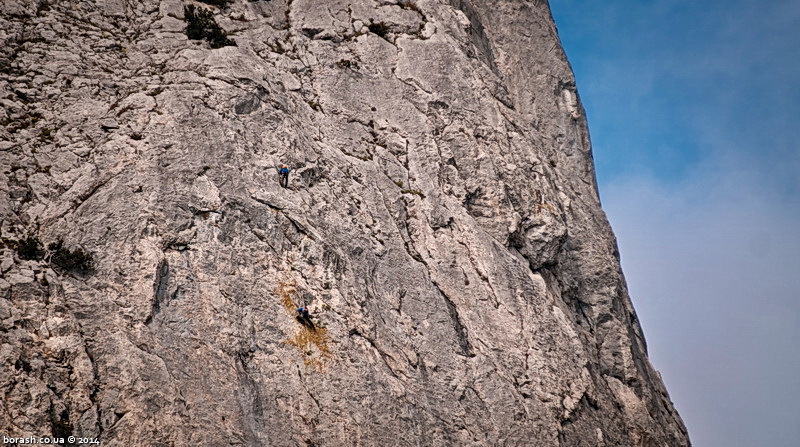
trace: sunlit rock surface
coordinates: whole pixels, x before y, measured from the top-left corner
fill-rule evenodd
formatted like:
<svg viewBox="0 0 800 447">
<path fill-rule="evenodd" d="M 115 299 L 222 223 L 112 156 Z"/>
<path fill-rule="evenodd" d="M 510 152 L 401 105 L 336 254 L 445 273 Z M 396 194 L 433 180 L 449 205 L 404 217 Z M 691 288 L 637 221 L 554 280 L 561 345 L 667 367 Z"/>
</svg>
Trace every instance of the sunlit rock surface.
<svg viewBox="0 0 800 447">
<path fill-rule="evenodd" d="M 7 436 L 97 437 L 103 446 L 501 446 L 689 446 L 686 431 L 646 353 L 646 346 L 620 270 L 615 240 L 598 200 L 586 120 L 546 1 L 236 0 L 222 8 L 185 0 L 3 1 L 0 5 L 0 208 L 2 247 L 0 290 L 0 432 Z M 209 9 L 235 45 L 212 49 L 210 42 L 187 39 L 185 4 Z M 294 316 L 302 303 L 310 306 L 317 330 L 304 327 Z M 280 188 L 276 168 L 285 162 L 292 170 L 288 189 Z"/>
</svg>

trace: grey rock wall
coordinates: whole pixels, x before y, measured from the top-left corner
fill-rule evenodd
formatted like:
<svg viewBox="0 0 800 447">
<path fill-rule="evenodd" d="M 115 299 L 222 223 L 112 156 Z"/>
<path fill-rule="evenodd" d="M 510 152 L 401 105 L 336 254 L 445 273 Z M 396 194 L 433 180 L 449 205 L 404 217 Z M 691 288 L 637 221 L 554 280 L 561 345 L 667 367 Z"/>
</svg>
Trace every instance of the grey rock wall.
<svg viewBox="0 0 800 447">
<path fill-rule="evenodd" d="M 686 431 L 646 353 L 646 346 L 620 270 L 616 243 L 598 200 L 587 128 L 573 78 L 545 0 L 429 0 L 235 0 L 223 8 L 182 0 L 7 1 L 0 2 L 0 193 L 2 256 L 0 287 L 0 432 L 9 436 L 96 436 L 103 446 L 340 446 L 524 446 L 689 446 Z M 186 38 L 186 4 L 209 8 L 236 45 L 213 49 L 209 43 Z M 310 330 L 295 319 L 296 305 L 309 304 L 318 329 Z M 292 168 L 288 190 L 279 187 L 276 167 L 284 162 Z"/>
</svg>

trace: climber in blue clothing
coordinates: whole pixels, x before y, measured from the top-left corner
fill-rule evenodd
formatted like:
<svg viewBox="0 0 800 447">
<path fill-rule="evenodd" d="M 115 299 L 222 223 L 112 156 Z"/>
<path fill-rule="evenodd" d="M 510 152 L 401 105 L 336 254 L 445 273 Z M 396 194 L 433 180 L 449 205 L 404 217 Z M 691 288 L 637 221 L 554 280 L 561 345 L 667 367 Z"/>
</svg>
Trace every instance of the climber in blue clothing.
<svg viewBox="0 0 800 447">
<path fill-rule="evenodd" d="M 309 310 L 307 306 L 302 306 L 297 309 L 298 314 L 297 318 L 300 323 L 308 327 L 313 330 L 316 327 L 311 319 Z"/>
<path fill-rule="evenodd" d="M 279 172 L 279 181 L 280 185 L 284 188 L 288 188 L 288 182 L 289 174 L 290 170 L 285 164 L 280 167 Z"/>
</svg>

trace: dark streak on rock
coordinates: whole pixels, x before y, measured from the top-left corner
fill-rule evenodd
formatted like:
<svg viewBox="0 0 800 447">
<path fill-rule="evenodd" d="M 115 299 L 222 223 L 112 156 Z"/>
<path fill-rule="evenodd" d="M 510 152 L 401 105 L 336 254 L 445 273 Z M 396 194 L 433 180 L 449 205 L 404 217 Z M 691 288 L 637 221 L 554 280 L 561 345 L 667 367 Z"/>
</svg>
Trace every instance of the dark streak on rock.
<svg viewBox="0 0 800 447">
<path fill-rule="evenodd" d="M 169 280 L 169 276 L 170 272 L 169 265 L 166 259 L 163 259 L 159 264 L 156 270 L 156 279 L 154 283 L 154 299 L 153 299 L 151 312 L 144 323 L 149 325 L 154 317 L 160 312 L 162 304 L 166 302 L 167 292 L 167 288 Z"/>
<path fill-rule="evenodd" d="M 450 317 L 451 317 L 454 329 L 456 333 L 458 343 L 461 349 L 460 355 L 467 357 L 475 357 L 476 354 L 474 353 L 473 348 L 469 340 L 468 331 L 462 322 L 459 314 L 454 302 L 440 287 L 434 280 L 432 283 L 440 293 L 444 300 Z"/>
</svg>

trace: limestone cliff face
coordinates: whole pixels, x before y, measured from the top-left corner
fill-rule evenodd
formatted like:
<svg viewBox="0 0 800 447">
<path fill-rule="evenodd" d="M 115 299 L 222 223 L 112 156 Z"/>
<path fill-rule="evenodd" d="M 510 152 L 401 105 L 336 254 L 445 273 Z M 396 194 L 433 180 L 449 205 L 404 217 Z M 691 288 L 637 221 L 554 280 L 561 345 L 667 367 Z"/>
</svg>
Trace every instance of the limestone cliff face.
<svg viewBox="0 0 800 447">
<path fill-rule="evenodd" d="M 98 436 L 103 446 L 407 446 L 689 446 L 686 431 L 646 353 L 646 347 L 620 271 L 615 240 L 598 200 L 587 128 L 571 72 L 545 0 L 309 0 L 233 1 L 221 7 L 180 0 L 4 0 L 0 5 L 0 126 L 2 273 L 0 281 L 0 433 L 9 436 Z M 187 4 L 209 9 L 236 47 L 187 39 Z M 310 305 L 316 331 L 297 322 L 296 305 Z M 287 190 L 279 186 L 276 167 L 285 162 L 292 170 Z"/>
</svg>

